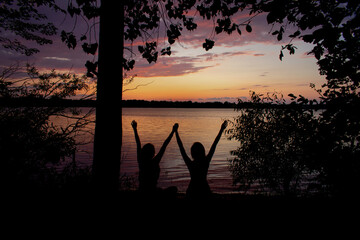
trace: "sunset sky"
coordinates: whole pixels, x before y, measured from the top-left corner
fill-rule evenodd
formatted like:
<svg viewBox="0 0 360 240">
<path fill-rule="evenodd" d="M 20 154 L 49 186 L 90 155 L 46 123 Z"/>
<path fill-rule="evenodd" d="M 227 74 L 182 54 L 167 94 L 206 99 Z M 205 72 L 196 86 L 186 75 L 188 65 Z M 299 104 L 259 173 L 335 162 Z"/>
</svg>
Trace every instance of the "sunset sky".
<svg viewBox="0 0 360 240">
<path fill-rule="evenodd" d="M 127 42 L 127 47 L 134 49 L 132 57 L 136 60 L 135 69 L 127 73 L 130 77 L 136 75 L 134 82 L 123 88 L 128 89 L 135 88 L 140 85 L 136 90 L 126 91 L 123 95 L 124 99 L 199 101 L 235 101 L 239 98 L 248 98 L 250 89 L 259 93 L 274 92 L 279 92 L 287 96 L 289 93 L 300 94 L 310 98 L 318 98 L 317 93 L 308 86 L 313 82 L 318 88 L 325 82 L 325 78 L 319 75 L 316 59 L 311 55 L 306 55 L 313 47 L 299 40 L 291 42 L 298 48 L 294 55 L 289 55 L 287 51 L 284 51 L 285 56 L 281 62 L 278 57 L 282 45 L 287 45 L 291 39 L 285 38 L 280 42 L 270 33 L 276 29 L 267 24 L 265 16 L 259 15 L 251 23 L 253 31 L 249 33 L 243 29 L 241 37 L 236 31 L 231 35 L 224 33 L 213 35 L 213 21 L 200 21 L 199 16 L 194 16 L 198 25 L 197 30 L 191 32 L 184 30 L 181 37 L 172 46 L 172 56 L 159 56 L 157 63 L 148 64 L 136 50 L 141 41 L 131 44 Z M 96 56 L 87 55 L 82 51 L 81 44 L 74 50 L 68 49 L 60 39 L 60 30 L 57 36 L 52 37 L 54 41 L 53 45 L 38 46 L 40 53 L 27 57 L 0 47 L 0 66 L 4 67 L 17 62 L 22 66 L 28 63 L 33 64 L 42 71 L 56 70 L 81 74 L 87 72 L 84 65 L 87 60 L 96 60 Z M 60 16 L 52 15 L 48 17 L 61 30 L 70 31 L 74 26 L 74 20 L 67 16 Z M 165 31 L 159 31 L 158 46 L 159 51 L 168 45 Z M 211 50 L 207 51 L 201 47 L 206 37 L 215 40 L 215 45 Z M 79 20 L 74 31 L 78 33 L 84 32 L 86 24 Z M 240 22 L 249 16 L 240 13 L 236 18 Z M 289 29 L 285 34 L 290 36 L 295 30 Z"/>
</svg>

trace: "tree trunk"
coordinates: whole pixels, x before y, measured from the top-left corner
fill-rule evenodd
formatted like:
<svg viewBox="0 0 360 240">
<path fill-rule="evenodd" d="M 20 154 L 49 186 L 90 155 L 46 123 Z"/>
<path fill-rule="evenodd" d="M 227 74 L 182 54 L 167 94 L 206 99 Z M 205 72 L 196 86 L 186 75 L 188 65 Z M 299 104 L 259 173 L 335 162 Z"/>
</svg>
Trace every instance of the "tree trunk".
<svg viewBox="0 0 360 240">
<path fill-rule="evenodd" d="M 122 140 L 122 93 L 123 71 L 122 65 L 123 53 L 124 9 L 122 1 L 101 0 L 99 44 L 97 92 L 96 119 L 94 145 L 93 170 L 94 181 L 96 189 L 102 191 L 115 191 L 118 189 L 120 169 L 120 164 Z"/>
</svg>

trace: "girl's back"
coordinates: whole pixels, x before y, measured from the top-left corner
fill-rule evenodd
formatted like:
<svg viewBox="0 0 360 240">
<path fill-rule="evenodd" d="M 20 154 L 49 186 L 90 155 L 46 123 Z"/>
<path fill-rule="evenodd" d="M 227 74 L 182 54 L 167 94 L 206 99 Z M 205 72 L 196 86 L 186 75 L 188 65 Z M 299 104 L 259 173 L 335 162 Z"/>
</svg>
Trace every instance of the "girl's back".
<svg viewBox="0 0 360 240">
<path fill-rule="evenodd" d="M 191 179 L 190 183 L 187 190 L 187 195 L 189 198 L 193 198 L 206 197 L 210 195 L 211 191 L 207 181 L 207 175 L 209 166 L 209 162 L 208 162 L 204 160 L 203 161 L 199 160 L 201 161 L 192 161 L 187 164 L 190 173 Z"/>
<path fill-rule="evenodd" d="M 160 173 L 160 167 L 158 162 L 154 159 L 146 159 L 144 160 L 140 159 L 139 162 L 139 190 L 146 191 L 152 191 L 156 189 Z"/>
</svg>

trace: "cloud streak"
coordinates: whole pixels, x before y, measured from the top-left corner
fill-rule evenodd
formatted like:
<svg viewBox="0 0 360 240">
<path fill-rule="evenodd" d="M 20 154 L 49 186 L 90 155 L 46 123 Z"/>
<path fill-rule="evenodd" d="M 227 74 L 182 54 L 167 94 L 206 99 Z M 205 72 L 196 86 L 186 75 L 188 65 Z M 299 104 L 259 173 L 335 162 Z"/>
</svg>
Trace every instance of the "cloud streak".
<svg viewBox="0 0 360 240">
<path fill-rule="evenodd" d="M 210 97 L 208 98 L 199 98 L 191 99 L 192 101 L 199 102 L 238 102 L 238 100 L 239 98 L 243 98 L 244 97 L 235 97 L 237 98 L 233 97 Z"/>
<path fill-rule="evenodd" d="M 167 57 L 162 59 L 155 64 L 147 64 L 145 60 L 139 60 L 139 63 L 137 63 L 135 69 L 131 74 L 135 74 L 139 77 L 164 77 L 181 76 L 193 73 L 201 72 L 199 71 L 212 67 L 216 65 L 207 65 L 203 66 L 199 65 L 199 58 L 195 57 L 194 58 L 188 57 Z"/>
<path fill-rule="evenodd" d="M 72 60 L 68 58 L 56 57 L 44 57 L 45 60 L 50 60 L 65 61 L 70 61 Z"/>
<path fill-rule="evenodd" d="M 263 56 L 266 54 L 259 53 L 255 53 L 252 51 L 229 51 L 221 53 L 206 53 L 193 56 L 195 57 L 185 56 L 166 56 L 159 59 L 157 63 L 153 64 L 149 64 L 143 59 L 138 59 L 136 64 L 135 69 L 131 74 L 135 74 L 139 77 L 162 77 L 181 76 L 185 75 L 199 72 L 205 69 L 211 68 L 219 65 L 219 61 L 220 62 L 230 57 L 243 56 Z M 205 66 L 204 63 L 208 63 Z"/>
</svg>

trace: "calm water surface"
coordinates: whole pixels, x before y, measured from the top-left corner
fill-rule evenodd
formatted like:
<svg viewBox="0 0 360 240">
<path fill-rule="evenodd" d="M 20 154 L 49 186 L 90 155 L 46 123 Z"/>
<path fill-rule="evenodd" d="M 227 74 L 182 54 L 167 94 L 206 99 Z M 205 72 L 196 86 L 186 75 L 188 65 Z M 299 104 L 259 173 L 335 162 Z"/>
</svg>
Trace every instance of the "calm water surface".
<svg viewBox="0 0 360 240">
<path fill-rule="evenodd" d="M 138 169 L 136 158 L 136 147 L 135 140 L 131 124 L 131 120 L 136 120 L 138 124 L 138 131 L 142 145 L 149 143 L 153 144 L 157 153 L 161 146 L 172 130 L 174 123 L 179 123 L 179 133 L 188 155 L 190 156 L 190 148 L 193 143 L 198 141 L 202 143 L 208 152 L 220 128 L 222 122 L 226 119 L 232 120 L 238 113 L 231 109 L 197 109 L 183 108 L 179 109 L 175 108 L 123 108 L 123 141 L 121 167 L 121 174 L 134 177 L 137 181 Z M 160 163 L 161 171 L 159 182 L 159 187 L 177 186 L 180 192 L 185 192 L 190 179 L 188 170 L 182 158 L 174 135 Z M 236 149 L 238 143 L 234 141 L 230 141 L 223 135 L 218 144 L 209 169 L 208 176 L 208 181 L 211 188 L 214 192 L 228 192 L 233 190 L 232 181 L 228 167 L 228 159 L 231 158 L 230 151 Z M 79 147 L 81 151 L 76 156 L 79 162 L 83 164 L 91 164 L 92 158 L 92 144 L 88 144 Z M 79 138 L 84 138 L 84 136 L 79 136 Z"/>
</svg>

